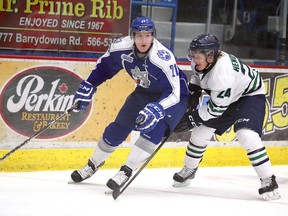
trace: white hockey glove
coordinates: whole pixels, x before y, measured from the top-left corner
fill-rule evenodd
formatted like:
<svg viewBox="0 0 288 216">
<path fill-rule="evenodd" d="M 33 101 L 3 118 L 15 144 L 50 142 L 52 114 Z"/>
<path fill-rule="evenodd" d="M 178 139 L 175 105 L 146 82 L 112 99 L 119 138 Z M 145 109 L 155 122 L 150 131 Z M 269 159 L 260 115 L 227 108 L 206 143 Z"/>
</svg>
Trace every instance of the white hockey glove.
<svg viewBox="0 0 288 216">
<path fill-rule="evenodd" d="M 165 112 L 162 106 L 158 103 L 153 102 L 148 104 L 147 104 L 145 108 L 139 112 L 139 116 L 136 119 L 136 124 L 135 129 L 141 132 L 142 133 L 147 133 L 155 128 L 155 127 L 159 121 L 160 120 L 164 118 L 165 114 Z"/>
<path fill-rule="evenodd" d="M 88 107 L 91 100 L 93 96 L 93 95 L 96 91 L 96 87 L 92 85 L 92 84 L 85 80 L 83 80 L 80 84 L 78 89 L 75 94 L 73 100 L 73 104 L 79 103 L 78 104 L 77 108 L 72 111 L 77 112 L 78 112 L 81 110 L 86 110 L 87 106 Z"/>
</svg>

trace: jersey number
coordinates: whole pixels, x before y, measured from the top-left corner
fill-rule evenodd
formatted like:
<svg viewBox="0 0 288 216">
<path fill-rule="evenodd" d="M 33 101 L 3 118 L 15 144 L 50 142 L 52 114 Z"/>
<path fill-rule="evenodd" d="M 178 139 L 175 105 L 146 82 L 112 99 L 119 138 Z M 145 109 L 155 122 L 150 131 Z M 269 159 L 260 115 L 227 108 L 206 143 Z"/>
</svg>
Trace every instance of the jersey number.
<svg viewBox="0 0 288 216">
<path fill-rule="evenodd" d="M 170 68 L 172 72 L 172 77 L 179 76 L 179 70 L 176 64 L 172 65 L 170 65 Z"/>
<path fill-rule="evenodd" d="M 228 88 L 228 89 L 221 91 L 217 96 L 217 98 L 221 98 L 228 97 L 228 99 L 231 95 L 231 88 Z"/>
</svg>

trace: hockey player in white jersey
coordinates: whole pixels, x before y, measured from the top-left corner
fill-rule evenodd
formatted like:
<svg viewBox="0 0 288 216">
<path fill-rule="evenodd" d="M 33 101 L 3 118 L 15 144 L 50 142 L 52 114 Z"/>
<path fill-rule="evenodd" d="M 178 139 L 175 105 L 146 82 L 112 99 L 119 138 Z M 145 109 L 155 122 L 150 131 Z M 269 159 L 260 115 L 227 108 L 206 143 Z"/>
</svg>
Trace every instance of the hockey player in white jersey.
<svg viewBox="0 0 288 216">
<path fill-rule="evenodd" d="M 187 186 L 194 177 L 204 154 L 207 146 L 214 133 L 221 136 L 226 130 L 234 124 L 234 128 L 238 140 L 242 147 L 246 150 L 248 157 L 258 176 L 261 182 L 261 187 L 258 192 L 265 200 L 276 199 L 280 198 L 278 191 L 278 185 L 272 170 L 271 164 L 265 148 L 261 141 L 262 129 L 265 113 L 265 87 L 262 79 L 258 71 L 245 64 L 240 60 L 234 56 L 223 51 L 219 50 L 219 41 L 214 35 L 208 34 L 202 34 L 191 41 L 188 53 L 188 58 L 191 62 L 192 74 L 189 84 L 189 88 L 191 96 L 191 107 L 184 116 L 176 130 L 178 132 L 184 131 L 192 129 L 191 136 L 186 152 L 184 162 L 184 168 L 173 176 L 174 181 L 173 186 L 176 187 Z M 198 109 L 195 109 L 199 101 L 199 97 L 203 89 L 210 96 L 209 101 Z"/>
<path fill-rule="evenodd" d="M 173 53 L 156 39 L 156 32 L 155 25 L 149 17 L 138 17 L 131 23 L 130 36 L 123 37 L 115 40 L 107 51 L 102 57 L 98 59 L 95 69 L 93 69 L 87 79 L 82 81 L 74 97 L 74 103 L 80 103 L 78 111 L 86 108 L 89 104 L 97 87 L 107 80 L 111 78 L 123 69 L 129 74 L 136 84 L 135 91 L 129 95 L 114 121 L 107 126 L 104 132 L 86 166 L 79 170 L 75 170 L 71 175 L 73 182 L 80 182 L 92 176 L 104 162 L 127 137 L 132 130 L 140 131 L 140 136 L 133 147 L 125 164 L 121 167 L 119 172 L 112 178 L 108 180 L 107 185 L 111 190 L 119 190 L 128 180 L 131 176 L 133 171 L 137 169 L 153 153 L 155 146 L 159 144 L 163 137 L 171 134 L 187 110 L 189 93 L 187 83 L 187 77 L 178 67 Z"/>
</svg>

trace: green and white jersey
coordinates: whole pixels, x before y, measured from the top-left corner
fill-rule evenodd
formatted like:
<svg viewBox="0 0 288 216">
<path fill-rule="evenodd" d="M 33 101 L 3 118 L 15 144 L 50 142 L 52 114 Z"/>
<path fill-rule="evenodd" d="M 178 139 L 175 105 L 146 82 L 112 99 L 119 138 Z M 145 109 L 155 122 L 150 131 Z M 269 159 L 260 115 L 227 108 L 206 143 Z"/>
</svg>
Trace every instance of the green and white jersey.
<svg viewBox="0 0 288 216">
<path fill-rule="evenodd" d="M 222 51 L 221 54 L 213 68 L 206 72 L 202 73 L 197 72 L 193 64 L 192 65 L 192 74 L 190 82 L 194 84 L 198 85 L 210 95 L 209 101 L 204 105 L 199 108 L 199 115 L 202 119 L 204 121 L 215 118 L 220 117 L 228 107 L 232 103 L 237 101 L 241 97 L 261 94 L 265 94 L 265 87 L 262 79 L 259 73 L 259 71 L 245 64 L 239 59 L 232 55 Z"/>
</svg>

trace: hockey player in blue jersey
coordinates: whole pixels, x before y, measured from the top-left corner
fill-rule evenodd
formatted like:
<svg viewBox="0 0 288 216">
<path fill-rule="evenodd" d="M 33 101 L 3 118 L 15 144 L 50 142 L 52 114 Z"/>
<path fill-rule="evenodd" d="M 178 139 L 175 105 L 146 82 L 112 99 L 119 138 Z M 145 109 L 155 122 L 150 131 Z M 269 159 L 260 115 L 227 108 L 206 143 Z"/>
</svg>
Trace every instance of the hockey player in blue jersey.
<svg viewBox="0 0 288 216">
<path fill-rule="evenodd" d="M 121 167 L 119 172 L 112 178 L 108 180 L 107 185 L 112 190 L 119 189 L 126 183 L 131 176 L 133 171 L 145 162 L 149 156 L 153 153 L 155 146 L 161 142 L 162 138 L 172 133 L 174 129 L 180 121 L 184 114 L 188 105 L 188 96 L 187 77 L 177 66 L 175 58 L 170 50 L 168 49 L 156 39 L 156 31 L 155 26 L 149 17 L 137 17 L 132 21 L 130 32 L 130 36 L 123 37 L 115 40 L 105 54 L 98 59 L 95 69 L 93 69 L 87 79 L 82 81 L 74 97 L 74 103 L 80 103 L 79 107 L 77 111 L 84 109 L 88 106 L 98 86 L 115 75 L 121 70 L 124 69 L 136 83 L 135 91 L 129 95 L 114 121 L 107 126 L 92 155 L 88 160 L 88 164 L 79 170 L 75 170 L 71 175 L 73 182 L 80 182 L 92 176 L 104 162 L 107 157 L 125 140 L 132 130 L 140 131 L 140 136 L 133 147 L 129 156 L 125 164 Z"/>
<path fill-rule="evenodd" d="M 230 127 L 234 124 L 234 128 L 238 140 L 241 145 L 246 151 L 252 165 L 261 181 L 261 187 L 258 192 L 265 200 L 276 199 L 280 198 L 277 189 L 278 187 L 265 146 L 261 142 L 262 129 L 265 113 L 265 87 L 262 79 L 258 71 L 245 64 L 240 60 L 234 56 L 223 51 L 219 50 L 219 41 L 214 35 L 208 34 L 203 34 L 192 40 L 189 48 L 188 57 L 191 62 L 192 74 L 189 84 L 189 89 L 194 103 L 175 130 L 178 132 L 192 129 L 190 141 L 187 147 L 184 162 L 184 168 L 173 176 L 174 182 L 173 187 L 187 186 L 194 177 L 200 163 L 211 138 L 214 134 L 221 135 Z M 195 109 L 202 90 L 204 90 L 210 97 L 209 101 L 198 109 Z"/>
</svg>

